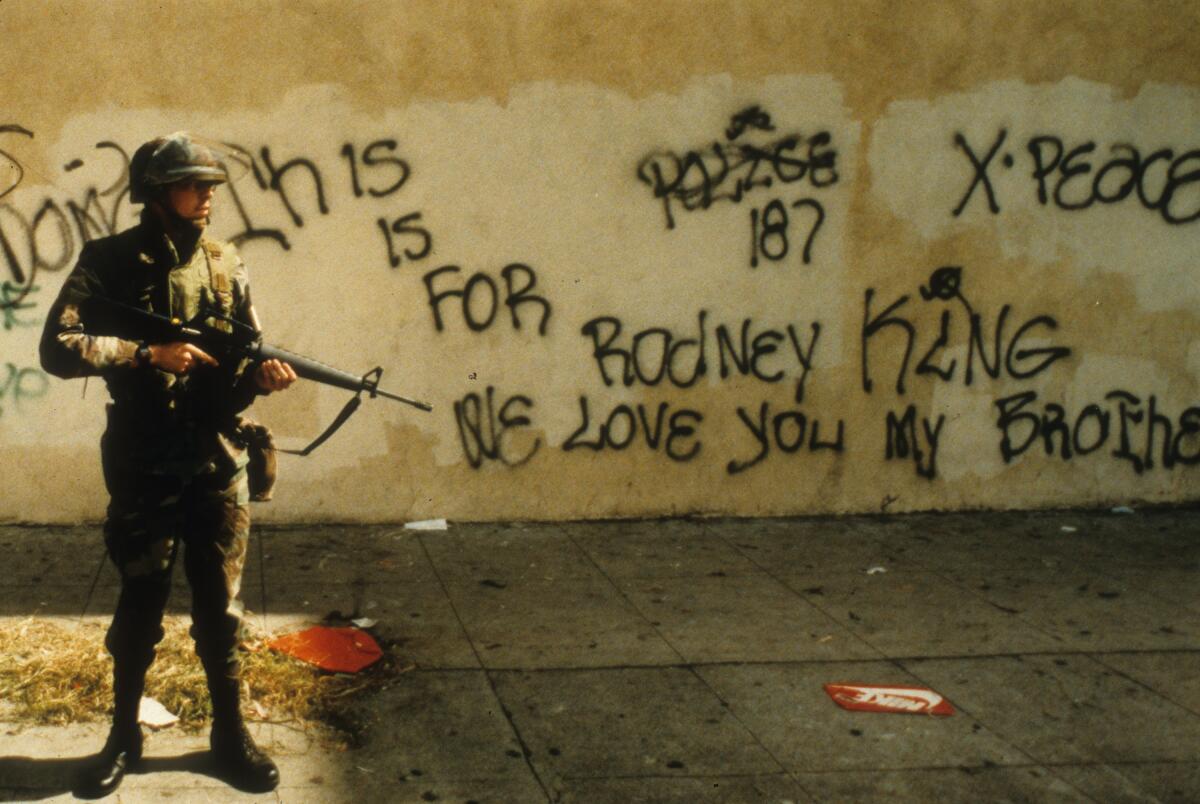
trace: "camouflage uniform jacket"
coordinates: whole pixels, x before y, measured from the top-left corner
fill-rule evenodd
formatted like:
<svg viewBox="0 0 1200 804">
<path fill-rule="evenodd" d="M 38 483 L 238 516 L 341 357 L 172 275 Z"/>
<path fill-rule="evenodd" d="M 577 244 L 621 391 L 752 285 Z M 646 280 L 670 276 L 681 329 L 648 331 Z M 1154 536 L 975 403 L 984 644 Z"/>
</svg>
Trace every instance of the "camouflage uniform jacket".
<svg viewBox="0 0 1200 804">
<path fill-rule="evenodd" d="M 222 466 L 229 472 L 245 465 L 245 453 L 228 439 L 236 416 L 252 402 L 257 391 L 246 362 L 221 359 L 218 367 L 199 366 L 184 377 L 133 363 L 142 334 L 114 309 L 95 300 L 98 296 L 187 321 L 207 304 L 215 304 L 225 315 L 254 326 L 245 266 L 232 245 L 201 235 L 192 252 L 182 258 L 155 217 L 145 212 L 139 225 L 115 235 L 86 243 L 75 266 L 50 309 L 40 344 L 41 363 L 48 372 L 62 378 L 102 375 L 112 399 L 104 445 L 106 473 L 114 459 L 135 472 L 190 475 Z"/>
</svg>

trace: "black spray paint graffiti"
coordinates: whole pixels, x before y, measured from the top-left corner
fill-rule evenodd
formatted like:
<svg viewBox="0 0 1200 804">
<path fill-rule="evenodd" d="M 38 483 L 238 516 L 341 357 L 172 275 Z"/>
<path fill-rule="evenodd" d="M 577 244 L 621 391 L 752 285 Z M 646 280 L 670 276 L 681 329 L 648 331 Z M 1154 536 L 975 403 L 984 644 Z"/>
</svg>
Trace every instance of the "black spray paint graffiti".
<svg viewBox="0 0 1200 804">
<path fill-rule="evenodd" d="M 758 105 L 752 105 L 733 115 L 730 124 L 725 130 L 726 139 L 731 142 L 738 138 L 749 129 L 771 132 L 776 131 L 769 114 Z"/>
<path fill-rule="evenodd" d="M 812 249 L 815 238 L 825 220 L 826 214 L 821 202 L 811 198 L 800 198 L 790 205 L 794 211 L 790 219 L 787 207 L 778 199 L 772 200 L 761 211 L 761 226 L 759 209 L 750 209 L 751 229 L 751 246 L 750 267 L 755 268 L 759 265 L 760 257 L 773 262 L 780 262 L 786 258 L 794 242 L 788 226 L 797 219 L 801 220 L 801 232 L 807 231 L 800 251 L 802 264 L 809 265 L 812 260 Z M 803 224 L 805 210 L 811 218 L 806 230 Z"/>
<path fill-rule="evenodd" d="M 617 404 L 612 410 L 593 419 L 589 399 L 582 395 L 579 399 L 580 423 L 564 441 L 562 447 L 563 452 L 585 449 L 595 452 L 608 451 L 618 452 L 639 444 L 676 462 L 689 462 L 701 452 L 701 445 L 696 433 L 704 415 L 687 407 L 673 410 L 666 401 L 653 408 L 642 405 Z M 531 433 L 532 420 L 530 414 L 536 403 L 525 394 L 511 395 L 498 404 L 495 388 L 489 385 L 484 393 L 470 392 L 454 404 L 455 423 L 466 460 L 473 469 L 479 469 L 490 461 L 511 468 L 517 468 L 529 462 L 539 451 L 543 442 Z"/>
<path fill-rule="evenodd" d="M 398 268 L 402 263 L 402 257 L 411 262 L 419 261 L 430 255 L 433 248 L 432 234 L 425 227 L 417 224 L 422 218 L 422 212 L 413 212 L 391 220 L 383 217 L 378 218 L 376 222 L 384 237 L 386 245 L 389 265 L 393 268 Z M 407 246 L 399 247 L 396 240 L 412 237 L 421 244 L 415 251 Z"/>
<path fill-rule="evenodd" d="M 458 298 L 463 321 L 471 332 L 483 332 L 493 325 L 502 304 L 508 308 L 513 329 L 522 329 L 521 310 L 532 308 L 537 320 L 537 333 L 544 337 L 552 311 L 549 300 L 533 290 L 537 283 L 536 272 L 530 266 L 520 263 L 511 263 L 500 271 L 504 292 L 488 272 L 475 272 L 465 281 L 447 287 L 447 281 L 461 276 L 462 268 L 453 265 L 443 266 L 424 274 L 424 281 L 436 331 L 445 331 L 445 322 L 442 311 L 442 302 L 452 298 Z"/>
<path fill-rule="evenodd" d="M 27 273 L 15 266 L 13 249 L 0 229 L 0 249 L 8 262 L 11 277 L 0 282 L 0 321 L 5 331 L 39 325 L 37 321 L 26 318 L 18 313 L 36 306 L 28 297 L 39 289 L 34 282 L 36 267 Z M 6 361 L 0 381 L 0 417 L 5 413 L 5 402 L 11 402 L 15 410 L 20 410 L 25 401 L 41 398 L 48 392 L 49 378 L 39 368 L 22 366 Z M 7 151 L 0 149 L 0 200 L 10 194 L 21 182 L 25 174 L 22 164 Z M 14 123 L 0 125 L 0 135 L 9 134 L 33 139 L 34 133 Z M 1 209 L 10 209 L 6 203 Z"/>
<path fill-rule="evenodd" d="M 624 336 L 625 326 L 613 316 L 594 317 L 581 327 L 581 334 L 591 339 L 592 355 L 604 385 L 669 385 L 686 389 L 713 370 L 721 379 L 743 375 L 771 385 L 792 377 L 798 403 L 803 398 L 821 328 L 818 322 L 811 323 L 808 331 L 789 323 L 782 330 L 758 327 L 749 316 L 736 328 L 723 324 L 709 329 L 706 312 L 698 312 L 695 337 L 682 337 L 663 327 L 652 327 Z M 587 394 L 579 396 L 578 424 L 563 442 L 562 451 L 618 452 L 639 446 L 678 463 L 696 459 L 704 449 L 700 431 L 705 416 L 701 411 L 663 401 L 656 405 L 619 403 L 597 411 Z M 728 474 L 738 474 L 760 463 L 773 453 L 844 451 L 844 422 L 838 420 L 831 435 L 822 436 L 821 422 L 797 409 L 773 413 L 765 401 L 755 417 L 739 406 L 736 413 L 754 439 L 755 453 L 746 459 L 729 461 Z M 533 454 L 510 456 L 504 451 L 503 436 L 512 429 L 529 425 L 528 416 L 513 416 L 512 404 L 526 411 L 534 404 L 525 394 L 509 398 L 497 411 L 490 387 L 487 395 L 469 394 L 455 405 L 456 424 L 468 463 L 477 469 L 490 459 L 511 466 L 524 464 Z M 490 325 L 499 299 L 495 282 L 488 294 L 487 316 L 472 312 L 470 281 L 484 282 L 475 278 L 453 291 L 435 291 L 434 284 L 446 269 L 438 269 L 426 278 L 436 321 L 441 322 L 438 303 L 453 295 L 462 301 L 464 321 L 477 332 Z M 510 305 L 515 328 L 520 325 L 515 305 Z M 787 370 L 777 362 L 786 359 L 796 365 Z"/>
<path fill-rule="evenodd" d="M 799 410 L 787 410 L 772 414 L 769 403 L 764 401 L 760 405 L 756 416 L 752 417 L 744 407 L 738 407 L 736 411 L 738 417 L 755 439 L 757 452 L 750 458 L 742 461 L 730 460 L 726 466 L 727 473 L 731 475 L 738 474 L 759 464 L 769 456 L 773 447 L 786 454 L 792 454 L 805 450 L 811 453 L 829 451 L 841 454 L 845 449 L 844 422 L 839 419 L 836 423 L 835 434 L 832 440 L 824 440 L 821 436 L 821 421 Z"/>
<path fill-rule="evenodd" d="M 117 229 L 127 195 L 128 157 L 121 145 L 108 141 L 96 143 L 95 150 L 115 156 L 115 163 L 105 171 L 110 174 L 105 187 L 93 183 L 74 197 L 61 200 L 48 196 L 43 198 L 32 213 L 23 212 L 11 203 L 0 204 L 0 253 L 7 276 L 1 305 L 8 311 L 23 305 L 27 297 L 36 290 L 35 282 L 39 271 L 60 271 L 70 266 L 83 243 L 93 238 L 108 235 Z M 17 158 L 6 152 L 0 152 L 14 178 L 0 196 L 9 194 L 24 175 L 25 169 Z M 16 133 L 32 138 L 33 134 L 18 126 L 0 126 L 0 133 Z M 74 159 L 63 167 L 65 173 L 74 172 L 84 165 L 83 159 Z"/>
<path fill-rule="evenodd" d="M 39 271 L 61 271 L 71 266 L 84 242 L 111 234 L 134 222 L 135 209 L 128 203 L 129 152 L 117 142 L 101 141 L 94 146 L 98 154 L 73 159 L 63 166 L 64 175 L 83 177 L 82 189 L 45 197 L 24 211 L 9 203 L 0 204 L 0 256 L 7 281 L 20 290 L 7 296 L 7 304 L 21 303 L 29 293 Z M 315 158 L 294 154 L 282 159 L 266 144 L 254 152 L 237 144 L 225 143 L 232 161 L 245 167 L 253 182 L 230 182 L 226 186 L 236 223 L 229 231 L 217 233 L 238 245 L 265 240 L 289 251 L 291 247 L 287 229 L 303 229 L 310 214 L 330 215 L 331 209 L 325 188 L 329 180 Z M 375 139 L 360 149 L 351 141 L 342 146 L 350 189 L 355 198 L 388 199 L 404 187 L 413 173 L 406 161 L 396 154 L 398 145 L 395 139 Z M 432 236 L 420 223 L 422 212 L 408 212 L 391 219 L 382 216 L 373 223 L 382 231 L 389 266 L 398 268 L 402 258 L 414 262 L 433 254 Z M 24 165 L 9 151 L 0 149 L 0 200 L 13 191 L 25 173 Z M 0 136 L 33 138 L 33 133 L 15 124 L 0 125 Z M 264 217 L 276 219 L 270 226 L 256 222 Z"/>
<path fill-rule="evenodd" d="M 771 385 L 792 377 L 795 381 L 795 401 L 803 402 L 806 381 L 813 367 L 813 357 L 821 329 L 819 322 L 811 322 L 807 336 L 803 327 L 789 323 L 782 329 L 758 328 L 751 317 L 743 318 L 739 329 L 722 324 L 711 330 L 707 324 L 707 310 L 698 312 L 695 336 L 683 337 L 664 327 L 650 327 L 623 338 L 624 324 L 614 316 L 600 316 L 585 322 L 580 334 L 591 339 L 593 357 L 602 382 L 610 387 L 618 381 L 628 388 L 638 383 L 653 387 L 664 382 L 678 388 L 688 388 L 710 372 L 709 356 L 715 351 L 717 373 L 722 380 L 736 375 L 753 377 Z M 789 364 L 787 369 L 779 365 L 779 360 Z"/>
<path fill-rule="evenodd" d="M 675 462 L 688 462 L 701 453 L 702 444 L 697 437 L 697 431 L 704 417 L 699 411 L 687 408 L 680 408 L 669 412 L 671 404 L 663 401 L 653 410 L 640 403 L 635 405 L 617 404 L 606 416 L 598 415 L 593 426 L 588 397 L 583 395 L 579 399 L 581 421 L 578 427 L 562 445 L 565 453 L 582 447 L 597 452 L 604 450 L 622 451 L 637 443 L 642 443 L 652 451 L 660 451 Z"/>
<path fill-rule="evenodd" d="M 936 477 L 937 471 L 936 465 L 938 448 L 942 429 L 945 423 L 945 415 L 939 415 L 933 425 L 928 417 L 919 417 L 916 406 L 910 404 L 901 416 L 897 416 L 893 411 L 888 411 L 885 424 L 886 430 L 885 460 L 910 459 L 914 462 L 917 475 L 930 480 Z M 921 425 L 918 429 L 918 418 Z"/>
<path fill-rule="evenodd" d="M 1012 308 L 1008 303 L 1001 307 L 992 332 L 992 345 L 990 358 L 985 343 L 985 327 L 982 317 L 961 293 L 962 267 L 950 266 L 937 269 L 931 276 L 928 287 L 920 288 L 924 301 L 959 301 L 967 314 L 967 355 L 963 381 L 968 387 L 974 382 L 976 361 L 987 376 L 995 380 L 1002 375 L 1021 380 L 1030 379 L 1045 371 L 1056 362 L 1069 356 L 1072 349 L 1063 346 L 1022 347 L 1023 338 L 1034 337 L 1034 329 L 1057 330 L 1058 321 L 1050 315 L 1037 315 L 1023 321 L 1010 336 L 1006 332 L 1007 320 Z M 896 314 L 908 303 L 910 296 L 905 294 L 878 313 L 873 313 L 874 288 L 865 291 L 861 344 L 862 388 L 870 394 L 874 385 L 869 366 L 870 341 L 891 327 L 902 331 L 906 337 L 895 386 L 897 394 L 905 395 L 910 361 L 918 342 L 918 330 L 912 321 Z M 951 341 L 951 324 L 954 319 L 950 309 L 942 309 L 937 334 L 923 353 L 915 369 L 916 376 L 930 375 L 949 383 L 956 375 L 959 361 L 956 357 L 946 366 L 938 362 Z"/>
<path fill-rule="evenodd" d="M 518 394 L 507 398 L 497 410 L 494 387 L 488 386 L 484 394 L 471 392 L 453 404 L 454 416 L 464 454 L 471 468 L 478 469 L 487 461 L 497 461 L 510 468 L 518 467 L 528 462 L 541 449 L 542 441 L 538 438 L 520 454 L 513 454 L 512 440 L 532 424 L 528 411 L 534 407 L 534 402 L 527 396 Z"/>
<path fill-rule="evenodd" d="M 701 456 L 704 446 L 700 431 L 706 415 L 699 410 L 664 401 L 653 405 L 644 403 L 619 403 L 596 411 L 588 395 L 579 396 L 578 423 L 562 443 L 562 452 L 569 453 L 581 449 L 596 453 L 643 449 L 677 463 L 688 463 Z M 512 395 L 499 404 L 492 386 L 483 393 L 470 392 L 454 404 L 455 420 L 465 459 L 475 470 L 492 461 L 514 469 L 525 464 L 539 452 L 543 440 L 525 431 L 533 424 L 528 414 L 536 405 L 528 395 Z M 825 451 L 839 455 L 846 451 L 845 422 L 840 419 L 826 428 L 819 419 L 798 409 L 773 410 L 770 403 L 763 401 L 754 412 L 740 406 L 734 411 L 753 441 L 753 452 L 744 458 L 727 461 L 727 474 L 737 475 L 760 464 L 774 454 L 818 453 Z M 512 444 L 524 436 L 524 448 Z"/>
<path fill-rule="evenodd" d="M 1108 156 L 1097 156 L 1097 143 L 1091 140 L 1068 147 L 1062 138 L 1051 134 L 1029 137 L 1024 148 L 1030 160 L 1030 174 L 1039 204 L 1067 211 L 1085 210 L 1097 204 L 1106 205 L 1120 203 L 1133 196 L 1146 209 L 1158 213 L 1168 224 L 1187 224 L 1200 218 L 1200 148 L 1176 153 L 1175 149 L 1163 148 L 1145 154 L 1131 143 L 1119 142 L 1108 145 Z M 955 134 L 954 143 L 967 159 L 971 173 L 970 183 L 951 213 L 955 218 L 961 215 L 978 191 L 991 214 L 1000 214 L 1001 208 L 991 172 L 996 156 L 1004 171 L 1017 167 L 1017 159 L 1010 150 L 1000 154 L 1008 138 L 1008 129 L 1001 129 L 982 157 L 961 132 Z"/>
<path fill-rule="evenodd" d="M 775 132 L 770 115 L 759 106 L 751 106 L 734 115 L 725 131 L 726 142 L 714 141 L 711 146 L 679 155 L 672 152 L 655 152 L 638 164 L 637 175 L 663 203 L 668 230 L 674 228 L 676 205 L 687 211 L 706 210 L 719 200 L 737 204 L 749 193 L 757 189 L 803 182 L 806 178 L 814 191 L 837 184 L 836 153 L 830 133 L 821 131 L 811 137 L 794 134 L 762 143 L 735 142 L 748 131 Z M 814 242 L 827 217 L 824 205 L 814 197 L 798 197 L 787 203 L 781 198 L 770 199 L 763 207 L 750 209 L 750 268 L 757 268 L 761 261 L 782 262 L 791 252 L 798 251 L 803 266 L 812 263 Z"/>
<path fill-rule="evenodd" d="M 1109 456 L 1127 462 L 1137 475 L 1156 467 L 1171 469 L 1178 465 L 1190 466 L 1200 463 L 1200 406 L 1187 407 L 1175 421 L 1160 411 L 1156 397 L 1152 394 L 1146 400 L 1128 391 L 1118 389 L 1107 393 L 1102 404 L 1090 403 L 1076 413 L 1071 413 L 1058 403 L 1038 403 L 1038 394 L 1033 391 L 1022 392 L 994 401 L 998 412 L 996 425 L 1001 432 L 1000 450 L 1004 463 L 1009 463 L 1041 442 L 1047 456 L 1057 455 L 1064 461 L 1093 453 L 1108 445 L 1114 445 Z"/>
<path fill-rule="evenodd" d="M 9 153 L 0 148 L 0 200 L 6 196 L 20 184 L 24 176 L 24 169 L 20 162 Z M 11 134 L 27 137 L 33 139 L 34 133 L 19 125 L 13 124 L 0 124 L 0 135 Z"/>
<path fill-rule="evenodd" d="M 297 229 L 305 226 L 304 209 L 313 209 L 322 216 L 330 214 L 331 208 L 326 195 L 326 175 L 314 158 L 302 155 L 294 156 L 278 164 L 269 146 L 261 145 L 256 154 L 238 144 L 226 143 L 249 168 L 260 196 L 272 196 L 280 202 L 290 224 Z M 409 163 L 396 154 L 398 143 L 393 139 L 376 139 L 360 149 L 352 142 L 345 142 L 339 153 L 345 159 L 350 189 L 355 199 L 379 199 L 391 197 L 405 186 L 412 174 Z M 432 237 L 424 227 L 415 224 L 422 218 L 422 212 L 409 212 L 394 218 L 380 217 L 374 222 L 382 233 L 389 267 L 399 267 L 403 257 L 414 262 L 429 256 L 433 249 Z M 281 226 L 260 226 L 255 224 L 236 182 L 228 186 L 242 228 L 227 237 L 237 245 L 264 239 L 274 242 L 284 250 L 290 250 L 292 244 Z M 421 244 L 416 250 L 403 245 L 398 253 L 396 239 L 415 236 Z"/>
<path fill-rule="evenodd" d="M 1036 327 L 1054 331 L 1059 326 L 1054 318 L 1044 315 L 1028 318 L 1009 336 L 1005 330 L 1011 307 L 1005 303 L 996 317 L 990 351 L 985 344 L 985 328 L 981 314 L 977 312 L 962 292 L 963 268 L 956 266 L 946 266 L 933 271 L 927 284 L 918 290 L 924 302 L 956 302 L 967 313 L 966 361 L 962 375 L 964 386 L 974 384 L 976 362 L 988 377 L 1027 380 L 1049 369 L 1050 365 L 1071 355 L 1070 347 L 1055 345 L 1024 348 L 1021 339 L 1031 337 Z M 947 417 L 941 413 L 935 419 L 919 415 L 916 405 L 909 405 L 901 414 L 888 410 L 885 421 L 885 460 L 912 459 L 917 476 L 932 480 L 937 476 L 937 455 Z M 872 312 L 873 289 L 866 289 L 862 333 L 862 388 L 868 394 L 873 390 L 869 354 L 870 341 L 890 328 L 903 332 L 907 338 L 897 371 L 896 394 L 906 394 L 910 362 L 918 341 L 918 330 L 913 321 L 895 314 L 909 302 L 909 295 L 902 296 L 877 315 Z M 951 345 L 952 309 L 941 309 L 936 336 L 922 354 L 913 373 L 952 383 L 958 373 L 959 358 L 945 362 L 944 353 Z"/>
<path fill-rule="evenodd" d="M 0 320 L 5 330 L 39 324 L 22 313 L 34 307 L 40 272 L 60 272 L 73 265 L 85 242 L 110 235 L 135 222 L 136 208 L 129 203 L 129 151 L 114 141 L 100 141 L 92 152 L 69 160 L 61 169 L 71 190 L 60 189 L 22 209 L 7 199 L 0 206 Z M 231 168 L 243 167 L 253 181 L 227 183 L 236 226 L 217 234 L 239 245 L 265 240 L 287 251 L 291 246 L 287 230 L 303 228 L 311 214 L 329 215 L 331 211 L 326 192 L 327 176 L 314 158 L 294 154 L 282 159 L 265 144 L 254 153 L 240 145 L 225 143 Z M 398 146 L 394 139 L 376 139 L 360 149 L 350 141 L 341 148 L 353 197 L 379 199 L 391 197 L 405 185 L 412 173 L 407 162 L 396 154 Z M 394 219 L 380 218 L 375 222 L 383 232 L 389 266 L 398 267 L 402 257 L 413 262 L 433 253 L 432 237 L 419 224 L 421 212 L 409 212 Z M 23 179 L 27 170 L 6 140 L 34 139 L 34 133 L 14 123 L 0 126 L 0 198 L 5 200 Z M 36 369 L 20 369 L 8 382 L 17 398 L 31 398 L 37 391 L 30 376 L 45 377 Z M 273 226 L 256 223 L 263 217 L 277 221 Z"/>
</svg>

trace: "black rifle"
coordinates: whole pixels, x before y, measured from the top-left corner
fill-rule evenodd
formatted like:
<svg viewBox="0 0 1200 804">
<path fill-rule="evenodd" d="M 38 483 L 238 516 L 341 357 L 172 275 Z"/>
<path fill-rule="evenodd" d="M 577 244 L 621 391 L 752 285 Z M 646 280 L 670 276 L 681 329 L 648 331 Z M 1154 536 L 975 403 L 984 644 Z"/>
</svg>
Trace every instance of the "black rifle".
<svg viewBox="0 0 1200 804">
<path fill-rule="evenodd" d="M 138 339 L 155 343 L 186 342 L 226 358 L 240 359 L 246 358 L 256 363 L 272 359 L 288 363 L 299 377 L 352 391 L 356 393 L 328 428 L 303 450 L 278 450 L 292 454 L 307 455 L 331 436 L 356 410 L 365 391 L 372 399 L 379 396 L 409 405 L 428 412 L 433 409 L 429 403 L 401 396 L 378 389 L 383 370 L 378 366 L 360 377 L 310 358 L 263 342 L 261 331 L 225 315 L 208 304 L 192 319 L 186 322 L 132 306 L 101 296 L 93 296 L 91 300 L 101 302 L 121 320 L 123 332 L 138 332 Z M 210 324 L 210 320 L 222 321 L 229 325 L 229 331 Z"/>
</svg>

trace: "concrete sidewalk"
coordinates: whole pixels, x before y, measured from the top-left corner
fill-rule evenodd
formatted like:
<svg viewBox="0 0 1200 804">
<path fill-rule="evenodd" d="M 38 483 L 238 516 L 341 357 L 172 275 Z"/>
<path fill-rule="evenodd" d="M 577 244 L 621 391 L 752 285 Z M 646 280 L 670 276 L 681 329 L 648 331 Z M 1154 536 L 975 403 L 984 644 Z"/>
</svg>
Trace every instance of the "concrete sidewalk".
<svg viewBox="0 0 1200 804">
<path fill-rule="evenodd" d="M 455 802 L 1200 801 L 1200 513 L 1179 510 L 1127 514 L 1077 512 L 457 526 L 446 532 L 418 532 L 389 527 L 312 527 L 258 530 L 266 559 L 253 546 L 243 593 L 254 622 L 275 632 L 318 621 L 331 611 L 376 618 L 378 636 L 399 641 L 401 658 L 417 665 L 386 689 L 346 705 L 360 744 L 340 752 L 318 736 L 263 723 L 255 729 L 281 766 L 282 786 L 270 797 L 241 796 L 208 774 L 205 739 L 167 730 L 151 737 L 143 769 L 120 787 L 119 801 Z M 0 532 L 7 568 L 0 577 L 0 616 L 78 619 L 99 554 L 99 528 L 4 528 Z M 0 723 L 0 800 L 71 800 L 65 779 L 104 740 L 105 727 L 32 728 Z M 832 682 L 932 687 L 958 710 L 944 718 L 846 711 L 834 705 L 821 685 Z M 90 610 L 97 617 L 112 610 L 117 580 L 106 566 Z M 172 605 L 186 611 L 188 595 L 181 584 Z"/>
</svg>

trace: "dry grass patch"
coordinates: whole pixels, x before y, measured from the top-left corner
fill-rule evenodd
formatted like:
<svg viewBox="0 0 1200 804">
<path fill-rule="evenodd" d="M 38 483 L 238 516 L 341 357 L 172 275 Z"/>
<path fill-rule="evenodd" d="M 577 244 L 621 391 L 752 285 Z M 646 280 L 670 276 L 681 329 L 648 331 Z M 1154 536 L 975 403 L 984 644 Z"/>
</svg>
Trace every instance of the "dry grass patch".
<svg viewBox="0 0 1200 804">
<path fill-rule="evenodd" d="M 69 624 L 32 618 L 0 622 L 0 699 L 10 706 L 4 717 L 37 724 L 60 724 L 107 720 L 111 713 L 112 661 L 104 646 L 105 623 Z M 244 642 L 242 660 L 243 709 L 249 718 L 305 727 L 319 722 L 345 732 L 353 729 L 345 720 L 344 705 L 354 695 L 382 687 L 412 666 L 399 666 L 383 642 L 384 658 L 357 675 L 330 674 L 265 647 L 261 638 Z M 204 673 L 194 651 L 186 618 L 167 617 L 164 623 L 166 634 L 147 677 L 146 696 L 156 699 L 180 719 L 180 727 L 193 732 L 205 726 L 211 713 Z"/>
</svg>

